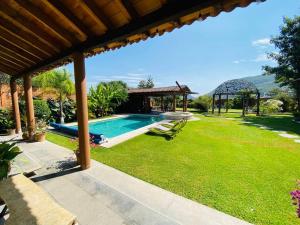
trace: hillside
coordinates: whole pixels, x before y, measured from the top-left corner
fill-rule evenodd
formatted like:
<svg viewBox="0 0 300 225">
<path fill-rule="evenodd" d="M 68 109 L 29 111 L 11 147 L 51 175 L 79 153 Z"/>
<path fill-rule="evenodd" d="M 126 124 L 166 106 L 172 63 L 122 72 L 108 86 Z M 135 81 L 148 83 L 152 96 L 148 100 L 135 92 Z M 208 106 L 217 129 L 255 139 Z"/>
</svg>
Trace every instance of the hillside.
<svg viewBox="0 0 300 225">
<path fill-rule="evenodd" d="M 276 82 L 275 84 L 275 76 L 273 75 L 267 76 L 261 75 L 257 75 L 259 76 L 253 76 L 241 78 L 242 79 L 249 81 L 255 84 L 256 86 L 262 94 L 267 93 L 271 90 L 275 88 L 279 88 L 279 86 Z"/>
</svg>

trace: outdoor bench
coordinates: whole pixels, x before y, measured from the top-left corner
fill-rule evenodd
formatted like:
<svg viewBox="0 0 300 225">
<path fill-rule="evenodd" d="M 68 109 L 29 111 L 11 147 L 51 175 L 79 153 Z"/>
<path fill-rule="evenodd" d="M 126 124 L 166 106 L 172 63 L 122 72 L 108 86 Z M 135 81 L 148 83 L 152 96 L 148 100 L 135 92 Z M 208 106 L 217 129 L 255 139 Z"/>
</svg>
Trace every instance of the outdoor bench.
<svg viewBox="0 0 300 225">
<path fill-rule="evenodd" d="M 36 184 L 28 178 L 20 174 L 19 175 L 13 176 L 0 182 L 0 196 L 7 206 L 10 212 L 7 221 L 5 221 L 5 225 L 72 225 L 76 224 L 76 217 L 65 209 L 60 206 L 43 190 Z"/>
</svg>

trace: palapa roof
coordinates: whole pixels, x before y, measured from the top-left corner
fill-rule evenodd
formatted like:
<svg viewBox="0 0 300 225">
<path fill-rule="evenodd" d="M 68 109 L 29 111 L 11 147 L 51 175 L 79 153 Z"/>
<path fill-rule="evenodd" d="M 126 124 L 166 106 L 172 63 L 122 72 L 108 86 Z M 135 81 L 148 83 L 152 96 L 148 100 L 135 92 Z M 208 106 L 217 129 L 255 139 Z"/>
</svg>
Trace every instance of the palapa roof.
<svg viewBox="0 0 300 225">
<path fill-rule="evenodd" d="M 190 94 L 196 94 L 196 93 L 191 91 L 189 87 L 186 85 L 180 85 L 180 87 L 176 86 L 163 87 L 153 88 L 132 88 L 128 90 L 128 94 L 134 94 L 147 95 L 151 96 L 152 95 L 158 95 L 177 94 L 185 94 L 183 93 Z"/>
<path fill-rule="evenodd" d="M 260 92 L 259 91 L 255 85 L 255 84 L 249 81 L 241 79 L 234 79 L 225 82 L 220 85 L 215 89 L 214 94 L 223 94 L 236 95 L 241 94 L 244 92 L 256 94 Z"/>
<path fill-rule="evenodd" d="M 17 77 L 27 74 L 32 74 L 63 65 L 72 61 L 72 54 L 79 51 L 84 52 L 85 56 L 91 56 L 106 51 L 111 50 L 171 31 L 184 25 L 192 23 L 197 20 L 203 20 L 211 16 L 217 16 L 221 11 L 229 12 L 237 7 L 245 7 L 256 0 L 139 0 L 31 0 L 0 0 L 0 71 Z"/>
</svg>

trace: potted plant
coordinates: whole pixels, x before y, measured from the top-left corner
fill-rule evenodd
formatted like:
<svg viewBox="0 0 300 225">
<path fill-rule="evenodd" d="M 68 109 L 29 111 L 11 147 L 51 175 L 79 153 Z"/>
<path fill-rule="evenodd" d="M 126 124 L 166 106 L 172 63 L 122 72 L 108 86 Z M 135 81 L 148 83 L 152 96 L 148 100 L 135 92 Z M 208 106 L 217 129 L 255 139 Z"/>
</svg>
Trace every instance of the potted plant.
<svg viewBox="0 0 300 225">
<path fill-rule="evenodd" d="M 15 133 L 14 122 L 12 120 L 8 120 L 7 123 L 6 128 L 8 136 L 9 135 L 15 135 Z"/>
<path fill-rule="evenodd" d="M 0 109 L 0 131 L 2 134 L 13 135 L 15 134 L 14 123 L 14 122 L 11 115 L 10 111 L 6 110 Z"/>
<path fill-rule="evenodd" d="M 21 153 L 21 150 L 17 147 L 15 143 L 4 142 L 0 142 L 0 153 L 1 151 L 0 158 L 0 180 L 7 178 L 11 168 L 11 162 L 15 157 Z"/>
<path fill-rule="evenodd" d="M 46 137 L 46 133 L 47 123 L 45 121 L 41 120 L 36 124 L 36 131 L 34 135 L 34 140 L 38 142 L 42 142 L 45 141 Z"/>
</svg>

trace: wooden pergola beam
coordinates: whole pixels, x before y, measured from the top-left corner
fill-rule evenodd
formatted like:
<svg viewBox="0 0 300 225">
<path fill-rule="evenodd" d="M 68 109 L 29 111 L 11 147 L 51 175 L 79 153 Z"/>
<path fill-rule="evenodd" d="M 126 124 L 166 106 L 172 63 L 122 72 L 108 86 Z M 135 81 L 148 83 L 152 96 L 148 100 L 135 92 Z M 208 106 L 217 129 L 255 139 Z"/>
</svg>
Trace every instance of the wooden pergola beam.
<svg viewBox="0 0 300 225">
<path fill-rule="evenodd" d="M 8 67 L 13 68 L 11 69 L 18 68 L 20 71 L 24 69 L 25 67 L 15 62 L 8 59 L 7 58 L 0 55 L 0 60 L 4 65 L 8 65 Z"/>
<path fill-rule="evenodd" d="M 133 20 L 134 20 L 140 17 L 138 13 L 134 7 L 129 0 L 120 0 L 123 5 L 130 16 Z"/>
<path fill-rule="evenodd" d="M 8 52 L 7 50 L 0 47 L 0 56 L 4 57 L 8 60 L 13 61 L 21 65 L 23 65 L 27 67 L 31 65 L 32 65 L 32 63 L 24 62 L 26 61 L 21 58 L 15 55 L 11 55 L 11 52 Z"/>
<path fill-rule="evenodd" d="M 49 0 L 44 2 L 47 4 L 50 4 L 59 12 L 66 18 L 82 32 L 87 35 L 90 36 L 94 35 L 91 30 L 87 28 L 83 22 L 75 16 L 74 15 L 68 8 L 64 6 L 64 5 L 61 1 L 53 0 Z"/>
<path fill-rule="evenodd" d="M 60 50 L 66 47 L 64 44 L 62 44 L 60 39 L 51 35 L 47 34 L 47 33 L 40 29 L 36 29 L 38 28 L 35 23 L 34 23 L 27 18 L 23 16 L 20 16 L 19 12 L 7 5 L 4 1 L 0 1 L 0 15 L 1 13 L 3 18 L 4 17 L 14 23 L 18 25 L 21 29 L 28 30 L 32 31 L 34 33 L 49 44 L 54 48 L 58 48 Z"/>
<path fill-rule="evenodd" d="M 90 50 L 97 47 L 105 47 L 109 43 L 117 41 L 123 41 L 128 37 L 133 34 L 139 33 L 143 33 L 151 28 L 167 22 L 173 21 L 178 18 L 201 9 L 209 7 L 213 4 L 219 2 L 219 0 L 205 0 L 201 1 L 197 0 L 191 0 L 187 1 L 173 1 L 166 4 L 161 8 L 137 20 L 132 21 L 132 23 L 110 31 L 100 37 L 90 38 L 85 41 L 66 50 L 40 63 L 39 63 L 23 72 L 24 73 L 33 73 L 50 65 L 64 59 L 68 57 L 75 52 L 89 51 Z M 16 75 L 21 76 L 22 74 Z"/>
</svg>

